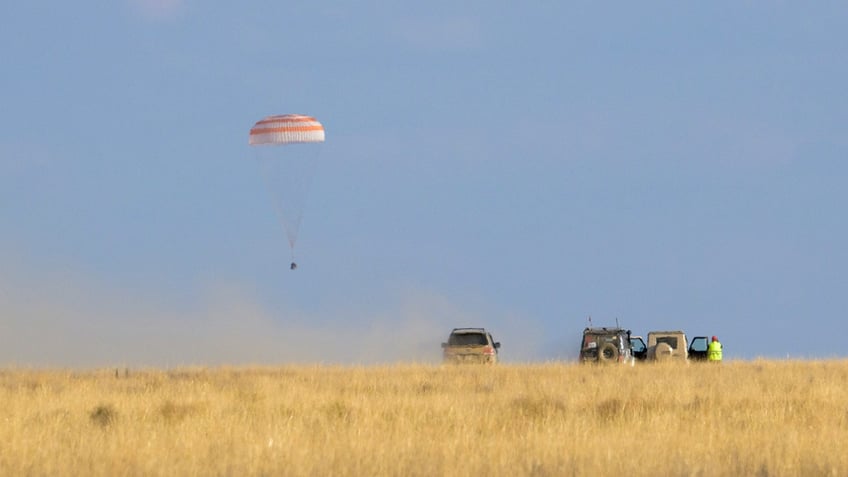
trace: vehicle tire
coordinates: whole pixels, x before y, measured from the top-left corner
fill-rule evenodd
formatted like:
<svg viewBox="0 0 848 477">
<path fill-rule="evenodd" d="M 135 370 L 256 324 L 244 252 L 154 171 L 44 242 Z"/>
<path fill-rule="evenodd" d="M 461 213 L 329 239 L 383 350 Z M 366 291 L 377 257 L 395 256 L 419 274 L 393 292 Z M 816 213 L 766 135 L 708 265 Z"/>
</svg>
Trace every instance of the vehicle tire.
<svg viewBox="0 0 848 477">
<path fill-rule="evenodd" d="M 598 351 L 598 360 L 601 362 L 616 362 L 619 357 L 619 351 L 616 346 L 612 343 L 606 343 L 602 345 Z"/>
<path fill-rule="evenodd" d="M 658 343 L 655 348 L 655 359 L 658 361 L 662 361 L 670 359 L 672 355 L 673 351 L 671 347 L 668 343 Z"/>
</svg>

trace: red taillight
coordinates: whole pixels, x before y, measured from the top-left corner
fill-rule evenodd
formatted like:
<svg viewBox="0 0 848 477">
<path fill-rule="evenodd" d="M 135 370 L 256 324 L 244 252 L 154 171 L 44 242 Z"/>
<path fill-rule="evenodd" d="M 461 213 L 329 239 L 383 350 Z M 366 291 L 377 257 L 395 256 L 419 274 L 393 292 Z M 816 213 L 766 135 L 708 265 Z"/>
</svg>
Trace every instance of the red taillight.
<svg viewBox="0 0 848 477">
<path fill-rule="evenodd" d="M 495 352 L 494 348 L 490 346 L 487 346 L 483 348 L 483 354 L 485 355 L 492 356 L 496 353 Z"/>
</svg>

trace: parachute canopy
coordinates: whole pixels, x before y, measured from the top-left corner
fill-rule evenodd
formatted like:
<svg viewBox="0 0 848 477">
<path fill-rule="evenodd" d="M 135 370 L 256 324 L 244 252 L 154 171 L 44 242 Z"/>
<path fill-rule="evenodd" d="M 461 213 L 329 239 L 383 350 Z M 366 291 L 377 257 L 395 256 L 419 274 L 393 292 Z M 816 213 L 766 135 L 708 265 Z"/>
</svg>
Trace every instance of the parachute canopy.
<svg viewBox="0 0 848 477">
<path fill-rule="evenodd" d="M 249 145 L 276 145 L 323 142 L 325 138 L 324 127 L 314 118 L 309 116 L 294 114 L 269 116 L 257 122 L 249 132 Z"/>
</svg>

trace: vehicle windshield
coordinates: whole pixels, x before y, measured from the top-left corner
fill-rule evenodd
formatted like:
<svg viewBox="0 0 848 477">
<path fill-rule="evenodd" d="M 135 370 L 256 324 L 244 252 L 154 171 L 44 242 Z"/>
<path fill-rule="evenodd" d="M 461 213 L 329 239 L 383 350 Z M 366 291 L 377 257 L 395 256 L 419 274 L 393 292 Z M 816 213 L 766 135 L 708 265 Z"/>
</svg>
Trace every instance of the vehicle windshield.
<svg viewBox="0 0 848 477">
<path fill-rule="evenodd" d="M 454 333 L 449 336 L 448 344 L 452 346 L 464 346 L 483 345 L 487 345 L 488 343 L 486 336 L 482 333 Z"/>
<path fill-rule="evenodd" d="M 646 350 L 646 347 L 643 341 L 638 339 L 635 339 L 630 341 L 632 349 L 635 352 L 641 352 Z"/>
</svg>

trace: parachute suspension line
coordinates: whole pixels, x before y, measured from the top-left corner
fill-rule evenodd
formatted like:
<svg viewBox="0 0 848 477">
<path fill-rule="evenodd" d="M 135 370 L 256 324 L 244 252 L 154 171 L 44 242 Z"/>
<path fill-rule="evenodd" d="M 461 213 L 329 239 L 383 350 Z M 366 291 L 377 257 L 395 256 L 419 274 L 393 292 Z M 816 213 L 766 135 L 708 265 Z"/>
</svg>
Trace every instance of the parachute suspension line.
<svg viewBox="0 0 848 477">
<path fill-rule="evenodd" d="M 302 218 L 302 212 L 297 217 L 295 221 L 293 234 L 287 230 L 287 232 L 289 239 L 291 258 L 290 270 L 294 270 L 297 269 L 297 264 L 295 260 L 295 245 L 298 232 Z"/>
<path fill-rule="evenodd" d="M 290 221 L 293 222 L 289 225 L 283 224 L 287 231 L 288 240 L 293 253 L 296 243 L 303 217 L 303 213 L 302 210 L 297 212 L 297 215 Z M 290 226 L 292 230 L 287 230 Z M 301 209 L 304 205 L 300 205 Z"/>
</svg>

